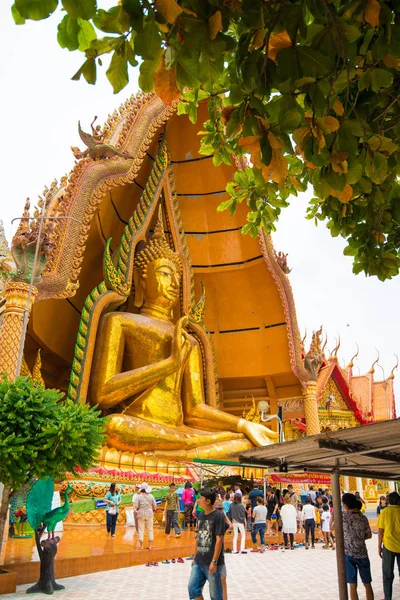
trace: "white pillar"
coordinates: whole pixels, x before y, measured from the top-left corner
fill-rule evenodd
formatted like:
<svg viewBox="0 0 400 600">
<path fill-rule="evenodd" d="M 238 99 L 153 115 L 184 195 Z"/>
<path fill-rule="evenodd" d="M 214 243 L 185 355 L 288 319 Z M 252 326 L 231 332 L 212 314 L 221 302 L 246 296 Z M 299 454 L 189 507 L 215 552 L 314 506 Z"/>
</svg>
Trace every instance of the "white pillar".
<svg viewBox="0 0 400 600">
<path fill-rule="evenodd" d="M 349 480 L 349 476 L 344 476 L 344 490 L 345 492 L 349 492 L 350 486 Z"/>
<path fill-rule="evenodd" d="M 358 477 L 356 477 L 356 488 L 362 498 L 363 498 L 364 494 L 362 482 L 362 478 Z"/>
<path fill-rule="evenodd" d="M 396 491 L 396 483 L 393 481 L 389 481 L 388 483 L 389 487 L 389 491 L 391 492 Z"/>
</svg>

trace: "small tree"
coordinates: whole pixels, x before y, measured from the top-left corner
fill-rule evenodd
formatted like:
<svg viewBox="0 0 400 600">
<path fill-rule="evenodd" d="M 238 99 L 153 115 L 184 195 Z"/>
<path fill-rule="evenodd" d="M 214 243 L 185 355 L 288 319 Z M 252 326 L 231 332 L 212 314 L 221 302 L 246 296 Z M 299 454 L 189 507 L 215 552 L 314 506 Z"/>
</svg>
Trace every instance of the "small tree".
<svg viewBox="0 0 400 600">
<path fill-rule="evenodd" d="M 72 472 L 78 466 L 85 470 L 95 462 L 98 450 L 104 438 L 104 421 L 96 407 L 91 408 L 87 405 L 75 404 L 69 400 L 63 400 L 64 396 L 60 391 L 53 389 L 46 389 L 28 377 L 20 377 L 11 382 L 4 377 L 0 385 L 0 480 L 4 485 L 0 515 L 0 548 L 2 543 L 10 495 L 13 491 L 29 481 L 32 476 L 38 478 L 51 477 L 55 478 L 64 477 L 66 472 Z"/>
</svg>

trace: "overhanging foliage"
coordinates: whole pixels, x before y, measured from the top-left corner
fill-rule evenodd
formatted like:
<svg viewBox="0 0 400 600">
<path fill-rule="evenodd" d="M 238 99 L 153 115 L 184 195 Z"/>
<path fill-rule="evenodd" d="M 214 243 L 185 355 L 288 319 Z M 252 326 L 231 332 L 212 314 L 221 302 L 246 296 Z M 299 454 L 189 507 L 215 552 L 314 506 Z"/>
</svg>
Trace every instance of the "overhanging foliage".
<svg viewBox="0 0 400 600">
<path fill-rule="evenodd" d="M 325 222 L 332 235 L 344 237 L 348 243 L 343 253 L 353 257 L 353 271 L 377 276 L 382 280 L 398 275 L 400 236 L 399 142 L 400 130 L 400 0 L 193 0 L 123 0 L 106 12 L 95 0 L 16 0 L 11 10 L 16 23 L 47 18 L 60 5 L 65 10 L 58 28 L 58 42 L 63 48 L 85 53 L 85 61 L 74 77 L 94 84 L 103 55 L 112 55 L 106 74 L 116 93 L 129 84 L 129 66 L 140 65 L 139 85 L 144 92 L 155 90 L 167 104 L 184 95 L 177 111 L 188 114 L 195 123 L 198 101 L 208 98 L 210 119 L 205 123 L 200 152 L 213 155 L 214 164 L 230 163 L 233 155 L 249 158 L 248 167 L 226 186 L 230 196 L 219 208 L 234 213 L 238 203 L 245 201 L 249 207 L 248 220 L 242 231 L 256 237 L 259 227 L 271 230 L 290 197 L 312 185 L 314 195 L 308 209 L 308 218 Z"/>
</svg>

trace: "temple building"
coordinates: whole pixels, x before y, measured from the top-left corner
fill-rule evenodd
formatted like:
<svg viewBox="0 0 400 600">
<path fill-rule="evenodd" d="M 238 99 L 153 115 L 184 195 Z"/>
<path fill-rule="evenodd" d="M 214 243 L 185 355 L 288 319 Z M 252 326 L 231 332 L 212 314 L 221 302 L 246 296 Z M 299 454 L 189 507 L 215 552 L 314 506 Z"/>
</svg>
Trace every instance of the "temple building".
<svg viewBox="0 0 400 600">
<path fill-rule="evenodd" d="M 0 369 L 10 377 L 16 376 L 19 345 L 24 343 L 24 355 L 28 369 L 33 372 L 40 351 L 42 375 L 46 386 L 60 389 L 77 402 L 98 402 L 111 418 L 113 428 L 99 458 L 99 469 L 112 469 L 116 473 L 151 471 L 160 474 L 185 473 L 192 456 L 212 458 L 219 449 L 224 457 L 228 448 L 277 441 L 277 422 L 271 419 L 266 430 L 261 424 L 259 401 L 268 417 L 282 409 L 285 440 L 396 417 L 393 388 L 394 369 L 385 381 L 375 380 L 374 365 L 366 375 L 353 375 L 353 359 L 345 369 L 338 364 L 337 348 L 328 356 L 324 350 L 322 329 L 315 331 L 307 351 L 300 335 L 286 255 L 274 250 L 271 239 L 261 230 L 257 239 L 241 233 L 248 207 L 240 204 L 233 216 L 216 208 L 228 196 L 225 187 L 242 164 L 232 157 L 232 165 L 213 166 L 212 157 L 199 154 L 199 131 L 207 116 L 207 104 L 199 105 L 198 125 L 193 125 L 186 115 L 176 115 L 176 106 L 167 106 L 154 94 L 140 94 L 124 103 L 108 120 L 101 131 L 94 127 L 91 134 L 80 133 L 87 150 L 72 149 L 77 161 L 71 172 L 46 188 L 30 220 L 22 220 L 12 242 L 16 273 L 1 293 L 6 302 L 2 314 Z M 176 278 L 177 304 L 166 319 L 172 328 L 181 317 L 186 342 L 172 341 L 172 350 L 129 366 L 122 347 L 112 350 L 116 334 L 106 335 L 107 322 L 135 322 L 128 347 L 143 353 L 150 336 L 134 333 L 151 317 L 151 330 L 158 317 L 146 307 L 146 269 L 163 257 L 169 265 L 168 277 Z M 172 368 L 156 376 L 157 362 L 174 353 L 174 343 L 188 346 L 173 384 L 179 387 L 183 409 L 183 424 L 163 398 L 164 409 L 154 391 L 161 380 L 168 387 Z M 148 367 L 152 383 L 147 388 L 131 383 L 133 370 Z M 33 278 L 28 329 L 24 342 L 23 320 L 32 272 Z M 198 449 L 183 441 L 189 427 L 200 429 Z M 126 377 L 128 392 L 118 395 L 112 384 L 116 376 Z M 146 446 L 145 426 L 155 426 L 155 449 Z M 175 428 L 182 440 L 175 446 L 167 434 L 158 432 Z M 123 437 L 130 422 L 142 438 Z M 99 381 L 98 365 L 105 365 L 110 380 Z M 215 411 L 215 424 L 206 409 L 198 412 L 199 403 Z M 344 487 L 354 490 L 358 482 L 347 481 Z M 376 496 L 377 483 L 363 482 L 363 487 L 374 486 Z M 156 341 L 147 356 L 155 356 Z M 38 261 L 34 257 L 37 242 L 39 246 Z M 30 217 L 29 202 L 23 216 Z M 141 285 L 145 298 L 139 302 Z"/>
</svg>

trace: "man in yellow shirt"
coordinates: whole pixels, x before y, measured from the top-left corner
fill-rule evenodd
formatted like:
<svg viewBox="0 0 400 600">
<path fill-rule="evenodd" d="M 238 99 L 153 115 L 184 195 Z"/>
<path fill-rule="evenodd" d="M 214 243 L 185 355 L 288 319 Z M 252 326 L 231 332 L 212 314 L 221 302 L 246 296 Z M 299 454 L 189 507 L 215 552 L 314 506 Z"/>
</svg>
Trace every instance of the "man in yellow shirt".
<svg viewBox="0 0 400 600">
<path fill-rule="evenodd" d="M 392 592 L 394 576 L 394 567 L 396 559 L 400 573 L 400 495 L 396 492 L 391 492 L 388 496 L 389 505 L 385 509 L 381 511 L 378 522 L 379 533 L 378 538 L 378 549 L 379 555 L 382 559 L 383 586 L 384 588 L 384 600 L 392 600 Z"/>
</svg>

